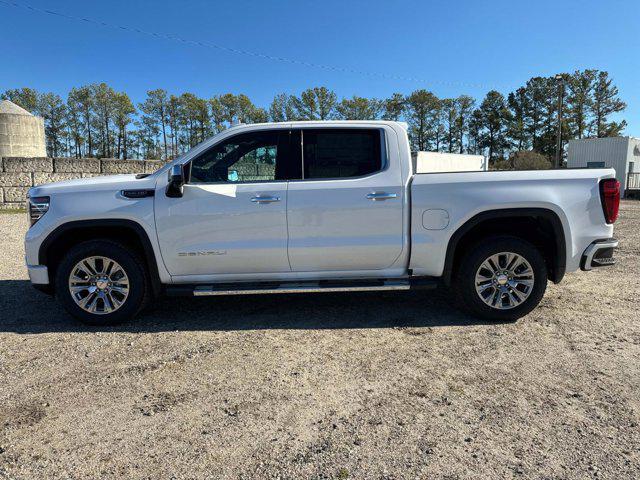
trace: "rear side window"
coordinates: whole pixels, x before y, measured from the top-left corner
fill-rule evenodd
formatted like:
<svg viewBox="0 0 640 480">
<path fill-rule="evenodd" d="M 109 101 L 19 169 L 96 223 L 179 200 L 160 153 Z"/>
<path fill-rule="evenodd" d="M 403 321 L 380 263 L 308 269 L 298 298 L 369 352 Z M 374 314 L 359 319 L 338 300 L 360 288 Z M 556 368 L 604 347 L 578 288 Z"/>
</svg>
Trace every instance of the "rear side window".
<svg viewBox="0 0 640 480">
<path fill-rule="evenodd" d="M 382 169 L 381 139 L 381 131 L 373 129 L 304 129 L 302 130 L 304 178 L 311 179 L 357 177 L 373 173 Z"/>
</svg>

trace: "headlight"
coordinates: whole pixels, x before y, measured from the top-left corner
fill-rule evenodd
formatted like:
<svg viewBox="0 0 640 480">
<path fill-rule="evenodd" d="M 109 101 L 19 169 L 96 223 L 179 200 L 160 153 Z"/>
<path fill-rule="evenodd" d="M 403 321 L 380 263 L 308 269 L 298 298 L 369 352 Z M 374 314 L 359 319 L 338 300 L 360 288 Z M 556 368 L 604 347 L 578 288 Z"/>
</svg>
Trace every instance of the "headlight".
<svg viewBox="0 0 640 480">
<path fill-rule="evenodd" d="M 36 197 L 28 198 L 28 213 L 29 217 L 30 225 L 34 224 L 48 211 L 50 203 L 50 197 L 46 196 Z"/>
</svg>

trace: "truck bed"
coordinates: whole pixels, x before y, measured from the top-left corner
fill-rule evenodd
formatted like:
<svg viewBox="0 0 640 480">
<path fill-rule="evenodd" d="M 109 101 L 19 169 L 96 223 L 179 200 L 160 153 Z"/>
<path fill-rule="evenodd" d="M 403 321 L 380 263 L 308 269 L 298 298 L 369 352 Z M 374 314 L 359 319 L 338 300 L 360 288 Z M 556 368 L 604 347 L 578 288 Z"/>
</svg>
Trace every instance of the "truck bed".
<svg viewBox="0 0 640 480">
<path fill-rule="evenodd" d="M 564 169 L 560 170 L 468 172 L 414 174 L 411 186 L 411 235 L 412 245 L 410 265 L 415 275 L 440 276 L 444 269 L 447 247 L 454 232 L 483 211 L 507 209 L 542 209 L 556 215 L 560 221 L 566 234 L 566 271 L 578 270 L 583 252 L 592 241 L 613 236 L 613 226 L 605 224 L 599 193 L 599 183 L 601 179 L 612 178 L 616 175 L 613 169 Z"/>
</svg>

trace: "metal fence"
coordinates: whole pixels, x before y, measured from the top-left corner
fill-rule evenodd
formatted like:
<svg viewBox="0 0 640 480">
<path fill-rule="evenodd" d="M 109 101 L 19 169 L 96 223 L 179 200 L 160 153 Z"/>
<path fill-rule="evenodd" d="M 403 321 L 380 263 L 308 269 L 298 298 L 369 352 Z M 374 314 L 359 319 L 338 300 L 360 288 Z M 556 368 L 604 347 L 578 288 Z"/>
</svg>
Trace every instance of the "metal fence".
<svg viewBox="0 0 640 480">
<path fill-rule="evenodd" d="M 627 184 L 627 190 L 640 190 L 640 172 L 638 173 L 630 173 L 632 172 L 628 173 Z"/>
</svg>

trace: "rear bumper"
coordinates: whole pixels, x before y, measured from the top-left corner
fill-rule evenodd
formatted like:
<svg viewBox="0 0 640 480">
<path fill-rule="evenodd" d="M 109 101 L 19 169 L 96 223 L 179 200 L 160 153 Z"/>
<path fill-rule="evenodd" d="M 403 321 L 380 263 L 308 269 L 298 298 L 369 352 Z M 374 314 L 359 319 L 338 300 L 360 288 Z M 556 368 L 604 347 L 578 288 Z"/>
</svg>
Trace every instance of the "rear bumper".
<svg viewBox="0 0 640 480">
<path fill-rule="evenodd" d="M 596 241 L 590 244 L 584 252 L 581 261 L 581 270 L 588 271 L 593 268 L 612 265 L 615 264 L 614 251 L 618 246 L 618 240 L 611 238 L 609 239 Z"/>
</svg>

